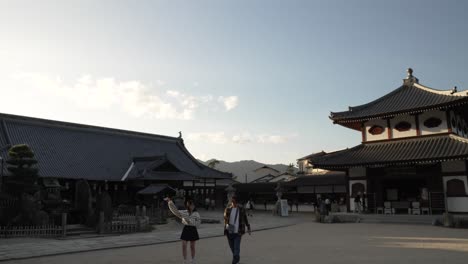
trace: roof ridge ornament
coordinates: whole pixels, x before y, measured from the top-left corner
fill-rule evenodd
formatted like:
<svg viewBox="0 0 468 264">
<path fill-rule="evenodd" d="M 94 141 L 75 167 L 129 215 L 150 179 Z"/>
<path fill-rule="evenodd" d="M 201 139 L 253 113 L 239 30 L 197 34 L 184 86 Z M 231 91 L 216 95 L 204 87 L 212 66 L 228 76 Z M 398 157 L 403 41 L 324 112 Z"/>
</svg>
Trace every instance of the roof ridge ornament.
<svg viewBox="0 0 468 264">
<path fill-rule="evenodd" d="M 452 89 L 450 94 L 453 94 L 459 92 L 457 90 L 457 86 L 453 86 L 455 87 Z"/>
<path fill-rule="evenodd" d="M 404 85 L 408 85 L 410 86 L 414 84 L 415 83 L 419 83 L 419 82 L 418 78 L 414 77 L 413 74 L 413 70 L 412 68 L 408 68 L 407 71 L 407 77 L 403 80 L 404 84 Z"/>
</svg>

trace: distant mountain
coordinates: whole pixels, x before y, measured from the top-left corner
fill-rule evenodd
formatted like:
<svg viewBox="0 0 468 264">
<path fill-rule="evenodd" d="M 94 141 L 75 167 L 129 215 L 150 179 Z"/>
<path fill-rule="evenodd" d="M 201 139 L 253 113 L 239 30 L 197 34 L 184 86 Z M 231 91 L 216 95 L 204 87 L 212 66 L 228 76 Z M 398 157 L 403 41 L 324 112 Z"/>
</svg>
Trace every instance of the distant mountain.
<svg viewBox="0 0 468 264">
<path fill-rule="evenodd" d="M 215 169 L 222 171 L 231 173 L 235 176 L 237 181 L 241 182 L 245 182 L 245 175 L 247 175 L 247 182 L 250 182 L 260 177 L 252 171 L 266 165 L 281 172 L 282 173 L 286 172 L 288 165 L 282 164 L 274 164 L 276 165 L 262 163 L 252 160 L 246 160 L 233 162 L 229 162 L 218 160 L 221 162 L 216 165 Z M 203 163 L 203 164 L 208 165 L 212 159 L 205 161 L 199 161 Z"/>
</svg>

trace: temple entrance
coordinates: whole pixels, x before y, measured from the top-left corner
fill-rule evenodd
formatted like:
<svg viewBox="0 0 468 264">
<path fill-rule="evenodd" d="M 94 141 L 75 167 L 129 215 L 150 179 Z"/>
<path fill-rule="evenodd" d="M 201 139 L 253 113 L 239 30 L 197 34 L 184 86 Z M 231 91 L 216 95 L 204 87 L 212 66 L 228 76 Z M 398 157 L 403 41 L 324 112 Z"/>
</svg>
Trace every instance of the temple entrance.
<svg viewBox="0 0 468 264">
<path fill-rule="evenodd" d="M 385 189 L 384 195 L 384 199 L 388 201 L 416 201 L 426 197 L 427 200 L 427 187 L 425 179 L 402 179 L 398 180 L 392 179 L 382 181 L 384 191 Z"/>
<path fill-rule="evenodd" d="M 419 214 L 428 213 L 435 202 L 430 200 L 435 199 L 431 193 L 436 193 L 441 192 L 443 188 L 440 171 L 440 167 L 436 165 L 431 165 L 427 166 L 401 167 L 392 167 L 373 169 L 369 169 L 369 193 L 372 193 L 372 205 L 369 201 L 369 206 L 376 206 L 373 211 L 379 213 L 402 214 Z"/>
</svg>

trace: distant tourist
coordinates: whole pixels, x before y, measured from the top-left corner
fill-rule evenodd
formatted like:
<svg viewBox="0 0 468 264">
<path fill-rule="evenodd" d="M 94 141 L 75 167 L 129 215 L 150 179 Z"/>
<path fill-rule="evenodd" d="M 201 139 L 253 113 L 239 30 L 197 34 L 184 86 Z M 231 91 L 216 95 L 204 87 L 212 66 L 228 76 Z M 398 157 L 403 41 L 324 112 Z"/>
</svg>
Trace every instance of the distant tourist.
<svg viewBox="0 0 468 264">
<path fill-rule="evenodd" d="M 268 201 L 264 200 L 264 209 L 266 212 L 267 208 L 267 202 Z"/>
<path fill-rule="evenodd" d="M 227 237 L 228 242 L 230 248 L 233 255 L 232 264 L 237 264 L 240 260 L 240 248 L 241 238 L 244 233 L 245 235 L 246 228 L 250 236 L 251 232 L 250 225 L 244 208 L 237 203 L 237 199 L 235 196 L 231 198 L 231 204 L 225 209 L 224 216 L 224 220 L 225 228 L 224 232 Z"/>
<path fill-rule="evenodd" d="M 354 199 L 355 211 L 355 212 L 360 213 L 361 211 L 361 197 L 359 192 L 355 197 Z"/>
<path fill-rule="evenodd" d="M 253 216 L 253 213 L 252 212 L 254 208 L 254 204 L 252 200 L 253 199 L 249 199 L 247 202 L 245 207 L 247 211 L 247 215 L 249 216 Z"/>
<path fill-rule="evenodd" d="M 201 224 L 201 220 L 200 216 L 195 207 L 193 200 L 187 199 L 185 202 L 185 206 L 188 210 L 178 210 L 176 206 L 170 198 L 166 198 L 163 200 L 167 201 L 170 211 L 177 217 L 181 219 L 184 226 L 180 239 L 182 240 L 182 251 L 184 262 L 184 264 L 195 264 L 195 243 L 199 238 L 197 227 Z M 187 242 L 190 241 L 191 261 L 187 263 Z"/>
<path fill-rule="evenodd" d="M 216 205 L 215 199 L 211 199 L 211 208 L 214 212 L 215 209 L 215 205 Z"/>
<path fill-rule="evenodd" d="M 205 209 L 208 210 L 209 210 L 210 204 L 210 198 L 206 197 L 205 200 Z"/>
<path fill-rule="evenodd" d="M 367 196 L 365 192 L 364 192 L 362 196 L 362 207 L 364 212 L 367 212 L 367 203 L 366 205 Z"/>
<path fill-rule="evenodd" d="M 329 198 L 328 197 L 325 199 L 325 203 L 327 211 L 330 212 L 331 210 L 331 202 Z"/>
</svg>

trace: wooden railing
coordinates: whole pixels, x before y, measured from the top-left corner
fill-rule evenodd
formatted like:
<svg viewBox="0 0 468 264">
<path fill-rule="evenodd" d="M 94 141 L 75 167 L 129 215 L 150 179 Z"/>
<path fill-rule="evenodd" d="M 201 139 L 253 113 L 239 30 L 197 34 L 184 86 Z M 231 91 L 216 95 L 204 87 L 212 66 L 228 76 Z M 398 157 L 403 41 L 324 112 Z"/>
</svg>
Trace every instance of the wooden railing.
<svg viewBox="0 0 468 264">
<path fill-rule="evenodd" d="M 4 238 L 21 237 L 56 237 L 63 236 L 64 232 L 63 228 L 61 226 L 49 225 L 45 225 L 43 226 L 16 226 L 4 227 L 0 226 L 0 237 Z"/>
</svg>

